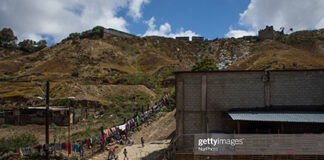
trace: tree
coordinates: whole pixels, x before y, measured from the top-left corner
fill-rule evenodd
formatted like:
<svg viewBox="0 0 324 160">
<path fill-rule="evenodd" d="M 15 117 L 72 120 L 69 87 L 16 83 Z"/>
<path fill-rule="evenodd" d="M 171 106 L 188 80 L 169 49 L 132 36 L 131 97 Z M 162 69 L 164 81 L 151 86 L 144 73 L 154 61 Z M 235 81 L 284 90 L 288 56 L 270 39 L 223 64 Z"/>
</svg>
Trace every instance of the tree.
<svg viewBox="0 0 324 160">
<path fill-rule="evenodd" d="M 218 70 L 218 67 L 216 65 L 216 60 L 212 58 L 205 58 L 203 59 L 195 64 L 192 69 L 192 71 L 213 71 Z"/>
<path fill-rule="evenodd" d="M 17 37 L 14 35 L 13 31 L 9 28 L 3 28 L 0 32 L 0 45 L 3 47 L 16 47 L 16 43 Z"/>
<path fill-rule="evenodd" d="M 37 42 L 34 41 L 29 39 L 27 39 L 23 41 L 18 44 L 19 48 L 24 51 L 27 52 L 32 53 L 40 50 L 46 47 L 47 45 L 47 44 L 46 40 L 40 40 Z"/>
<path fill-rule="evenodd" d="M 80 33 L 74 32 L 76 33 L 73 33 L 69 34 L 69 35 L 68 39 L 75 40 L 80 38 Z"/>
<path fill-rule="evenodd" d="M 42 49 L 46 47 L 47 45 L 47 41 L 45 40 L 40 40 L 36 43 L 37 47 L 36 49 L 37 51 Z"/>
<path fill-rule="evenodd" d="M 92 31 L 94 34 L 99 34 L 99 36 L 102 32 L 104 28 L 105 27 L 99 26 L 97 26 L 93 28 Z"/>
<path fill-rule="evenodd" d="M 23 41 L 18 44 L 19 48 L 24 51 L 31 53 L 36 51 L 36 45 L 37 45 L 35 41 L 28 39 L 27 39 Z"/>
</svg>

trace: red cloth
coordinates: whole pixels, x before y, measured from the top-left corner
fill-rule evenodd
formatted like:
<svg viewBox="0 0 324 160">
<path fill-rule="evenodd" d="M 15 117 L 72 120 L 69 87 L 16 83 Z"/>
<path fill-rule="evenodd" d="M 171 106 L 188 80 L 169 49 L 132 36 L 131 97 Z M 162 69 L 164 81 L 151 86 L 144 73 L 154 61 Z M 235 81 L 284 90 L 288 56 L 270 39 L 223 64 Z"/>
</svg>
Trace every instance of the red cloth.
<svg viewBox="0 0 324 160">
<path fill-rule="evenodd" d="M 102 136 L 100 136 L 100 138 L 104 144 L 104 140 Z"/>
<path fill-rule="evenodd" d="M 115 152 L 115 148 L 109 148 L 114 152 Z"/>
<path fill-rule="evenodd" d="M 21 156 L 21 151 L 19 147 L 17 150 L 17 151 L 19 155 L 20 158 Z"/>
<path fill-rule="evenodd" d="M 87 139 L 88 148 L 90 148 L 90 141 L 91 140 Z"/>
<path fill-rule="evenodd" d="M 68 153 L 69 154 L 71 154 L 71 143 L 67 143 Z"/>
<path fill-rule="evenodd" d="M 65 148 L 64 148 L 67 152 L 68 150 L 68 143 L 65 143 Z"/>
<path fill-rule="evenodd" d="M 34 145 L 33 148 L 36 149 L 37 149 L 37 145 Z"/>
</svg>

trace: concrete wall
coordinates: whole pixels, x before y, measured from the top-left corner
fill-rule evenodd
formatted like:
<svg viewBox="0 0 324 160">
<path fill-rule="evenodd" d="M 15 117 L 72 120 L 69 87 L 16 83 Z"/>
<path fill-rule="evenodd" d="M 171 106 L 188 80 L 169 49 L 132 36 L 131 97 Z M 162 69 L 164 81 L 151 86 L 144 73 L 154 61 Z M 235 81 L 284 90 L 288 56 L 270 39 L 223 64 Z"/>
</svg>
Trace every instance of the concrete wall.
<svg viewBox="0 0 324 160">
<path fill-rule="evenodd" d="M 113 37 L 117 37 L 130 38 L 135 37 L 137 36 L 128 33 L 122 32 L 114 29 L 108 28 L 110 29 L 104 29 L 103 32 L 102 38 Z"/>
<path fill-rule="evenodd" d="M 192 41 L 204 41 L 204 37 L 194 36 L 192 36 Z"/>
<path fill-rule="evenodd" d="M 180 40 L 189 41 L 190 38 L 188 37 L 176 37 L 177 40 Z"/>
<path fill-rule="evenodd" d="M 267 72 L 261 71 L 232 71 L 228 72 L 224 71 L 214 72 L 182 72 L 176 73 L 176 81 L 177 125 L 176 131 L 178 139 L 176 148 L 184 150 L 187 145 L 189 150 L 192 149 L 193 138 L 193 134 L 200 133 L 216 133 L 214 132 L 231 133 L 236 132 L 236 122 L 231 119 L 227 113 L 232 109 L 248 109 L 263 108 L 271 106 L 324 106 L 324 70 L 310 70 L 306 71 L 271 71 Z"/>
</svg>

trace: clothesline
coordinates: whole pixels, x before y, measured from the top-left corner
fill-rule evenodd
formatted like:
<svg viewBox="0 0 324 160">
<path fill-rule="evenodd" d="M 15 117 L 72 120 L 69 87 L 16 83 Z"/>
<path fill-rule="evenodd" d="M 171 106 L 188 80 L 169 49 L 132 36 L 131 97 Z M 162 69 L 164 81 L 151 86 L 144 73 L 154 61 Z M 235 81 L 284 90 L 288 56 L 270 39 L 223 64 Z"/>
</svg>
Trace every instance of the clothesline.
<svg viewBox="0 0 324 160">
<path fill-rule="evenodd" d="M 132 130 L 132 129 L 137 127 L 144 123 L 152 114 L 157 112 L 161 109 L 161 105 L 168 105 L 169 103 L 169 98 L 167 93 L 156 105 L 152 106 L 152 109 L 150 109 L 138 115 L 137 113 L 132 117 L 128 120 L 122 124 L 118 125 L 117 126 L 105 129 L 102 130 L 101 136 L 96 137 L 92 138 L 87 138 L 82 141 L 82 145 L 87 144 L 88 148 L 90 149 L 94 144 L 96 142 L 107 144 L 110 138 L 115 138 L 116 140 L 120 139 L 122 134 L 127 136 L 128 131 Z M 44 150 L 44 151 L 48 148 L 49 150 L 51 152 L 53 151 L 54 145 L 56 150 L 60 151 L 61 150 L 66 150 L 71 155 L 71 151 L 78 152 L 79 152 L 84 149 L 79 144 L 69 143 L 50 143 L 48 147 L 44 144 L 45 145 L 37 145 L 30 147 L 22 147 L 17 149 L 19 156 L 23 156 L 24 154 Z"/>
</svg>

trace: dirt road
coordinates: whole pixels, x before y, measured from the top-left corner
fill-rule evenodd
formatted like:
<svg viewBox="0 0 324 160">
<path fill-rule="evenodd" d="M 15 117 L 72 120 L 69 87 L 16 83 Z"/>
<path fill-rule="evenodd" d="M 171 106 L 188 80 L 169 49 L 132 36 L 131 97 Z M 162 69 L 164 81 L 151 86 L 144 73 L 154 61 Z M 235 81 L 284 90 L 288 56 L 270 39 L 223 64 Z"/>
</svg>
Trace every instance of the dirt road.
<svg viewBox="0 0 324 160">
<path fill-rule="evenodd" d="M 175 110 L 167 113 L 159 113 L 164 115 L 160 118 L 147 127 L 142 127 L 141 131 L 134 133 L 131 138 L 135 140 L 135 144 L 131 146 L 120 146 L 118 156 L 120 160 L 124 158 L 123 152 L 123 148 L 126 148 L 128 153 L 127 155 L 129 160 L 138 159 L 157 159 L 153 157 L 159 157 L 163 151 L 165 149 L 169 146 L 170 140 L 170 135 L 174 132 L 176 127 L 176 123 L 174 115 L 175 115 Z M 96 155 L 89 160 L 105 160 L 108 154 L 109 153 L 105 152 L 100 154 Z M 144 147 L 142 147 L 140 139 L 143 136 L 145 143 Z"/>
</svg>

